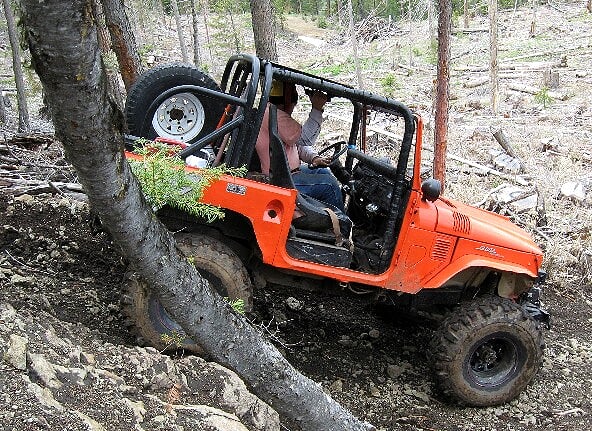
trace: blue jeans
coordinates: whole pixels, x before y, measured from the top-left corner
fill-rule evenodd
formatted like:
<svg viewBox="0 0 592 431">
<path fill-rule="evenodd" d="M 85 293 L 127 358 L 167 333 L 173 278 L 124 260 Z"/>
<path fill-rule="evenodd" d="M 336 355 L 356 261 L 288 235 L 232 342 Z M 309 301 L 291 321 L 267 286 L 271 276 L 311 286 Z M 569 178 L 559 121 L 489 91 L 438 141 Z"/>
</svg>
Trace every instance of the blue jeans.
<svg viewBox="0 0 592 431">
<path fill-rule="evenodd" d="M 309 169 L 304 163 L 297 172 L 291 175 L 297 190 L 311 197 L 329 204 L 344 212 L 344 203 L 339 183 L 328 168 Z"/>
</svg>

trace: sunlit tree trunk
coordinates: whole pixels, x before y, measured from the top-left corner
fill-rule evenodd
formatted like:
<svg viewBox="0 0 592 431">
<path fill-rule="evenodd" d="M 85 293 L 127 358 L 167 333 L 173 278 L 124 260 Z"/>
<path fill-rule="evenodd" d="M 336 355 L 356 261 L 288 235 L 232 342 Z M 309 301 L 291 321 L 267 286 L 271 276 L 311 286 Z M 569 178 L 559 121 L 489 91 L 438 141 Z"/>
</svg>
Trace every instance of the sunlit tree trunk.
<svg viewBox="0 0 592 431">
<path fill-rule="evenodd" d="M 452 7 L 450 0 L 439 0 L 438 39 L 438 60 L 437 71 L 436 94 L 434 158 L 433 167 L 434 177 L 442 182 L 442 190 L 445 186 L 446 172 L 447 131 L 448 125 L 449 96 L 450 60 L 450 41 L 451 29 Z"/>
<path fill-rule="evenodd" d="M 30 126 L 28 108 L 26 96 L 26 90 L 21 62 L 21 51 L 18 39 L 14 17 L 9 0 L 2 0 L 7 26 L 12 53 L 13 65 L 13 70 L 15 78 L 15 82 L 17 91 L 18 109 L 18 131 L 21 133 L 25 133 L 30 130 Z M 2 97 L 0 97 L 1 104 L 4 102 Z"/>
<path fill-rule="evenodd" d="M 181 51 L 182 57 L 184 63 L 189 63 L 189 59 L 185 41 L 185 39 L 179 12 L 178 4 L 177 0 L 170 0 L 176 25 L 179 43 Z"/>
<path fill-rule="evenodd" d="M 134 35 L 127 16 L 123 0 L 102 0 L 103 10 L 105 17 L 105 21 L 111 38 L 112 48 L 116 55 L 118 62 L 120 71 L 126 90 L 128 90 L 142 71 L 142 66 Z"/>
<path fill-rule="evenodd" d="M 489 26 L 490 46 L 490 74 L 491 96 L 491 108 L 493 113 L 497 114 L 498 110 L 499 96 L 498 61 L 497 57 L 498 47 L 497 38 L 498 34 L 497 11 L 498 7 L 497 0 L 489 0 L 489 20 L 490 28 Z"/>
<path fill-rule="evenodd" d="M 87 0 L 53 0 L 47 3 L 36 0 L 22 0 L 22 19 L 34 65 L 49 100 L 57 137 L 61 141 L 93 208 L 123 254 L 189 336 L 208 351 L 213 360 L 232 369 L 242 376 L 251 390 L 285 417 L 297 423 L 301 429 L 330 431 L 369 430 L 375 428 L 360 421 L 334 401 L 321 387 L 295 370 L 269 341 L 263 339 L 244 317 L 236 314 L 228 303 L 215 292 L 183 255 L 176 245 L 171 233 L 154 217 L 124 156 L 121 117 L 109 102 L 106 80 L 101 68 L 95 23 L 87 9 Z"/>
<path fill-rule="evenodd" d="M 250 0 L 251 15 L 252 19 L 254 39 L 257 56 L 273 61 L 277 61 L 278 57 L 275 36 L 276 32 L 275 30 L 273 9 L 271 0 Z"/>
<path fill-rule="evenodd" d="M 354 60 L 356 72 L 358 83 L 359 88 L 364 88 L 363 80 L 361 70 L 357 46 L 357 40 L 355 31 L 352 0 L 348 0 L 349 29 L 352 46 Z"/>
<path fill-rule="evenodd" d="M 194 64 L 198 67 L 200 64 L 200 53 L 199 32 L 197 11 L 195 5 L 195 0 L 191 0 L 191 11 L 193 34 L 193 52 Z"/>
</svg>

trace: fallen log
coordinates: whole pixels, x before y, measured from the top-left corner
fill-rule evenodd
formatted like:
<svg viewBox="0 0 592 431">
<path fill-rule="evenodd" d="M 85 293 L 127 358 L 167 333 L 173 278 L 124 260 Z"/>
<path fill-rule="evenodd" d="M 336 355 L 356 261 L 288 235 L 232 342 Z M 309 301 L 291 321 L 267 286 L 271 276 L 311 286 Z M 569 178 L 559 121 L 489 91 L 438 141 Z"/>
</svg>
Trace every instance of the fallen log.
<svg viewBox="0 0 592 431">
<path fill-rule="evenodd" d="M 527 85 L 511 83 L 508 86 L 509 89 L 534 95 L 540 94 L 543 89 Z M 565 93 L 561 93 L 554 91 L 547 91 L 547 95 L 551 98 L 563 101 L 567 100 L 570 97 Z"/>
</svg>

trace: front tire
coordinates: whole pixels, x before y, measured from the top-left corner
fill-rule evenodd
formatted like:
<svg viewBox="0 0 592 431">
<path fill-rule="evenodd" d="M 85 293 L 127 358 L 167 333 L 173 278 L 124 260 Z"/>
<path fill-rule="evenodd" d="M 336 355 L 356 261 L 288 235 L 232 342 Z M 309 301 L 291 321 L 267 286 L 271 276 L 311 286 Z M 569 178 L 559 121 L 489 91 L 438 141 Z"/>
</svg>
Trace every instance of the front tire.
<svg viewBox="0 0 592 431">
<path fill-rule="evenodd" d="M 190 144 L 214 130 L 224 111 L 224 104 L 219 100 L 201 93 L 181 90 L 171 95 L 159 103 L 155 110 L 149 111 L 153 102 L 166 91 L 182 85 L 193 85 L 219 91 L 219 87 L 211 77 L 193 66 L 175 63 L 163 65 L 149 70 L 140 76 L 129 91 L 125 109 L 127 126 L 130 134 L 149 139 L 164 137 Z"/>
<path fill-rule="evenodd" d="M 252 311 L 252 284 L 248 274 L 240 259 L 227 245 L 216 239 L 205 235 L 180 233 L 175 236 L 179 247 L 195 266 L 199 272 L 221 296 L 228 297 L 230 301 L 242 299 L 244 303 L 244 308 L 246 312 Z M 190 339 L 161 304 L 156 296 L 152 294 L 146 283 L 133 272 L 127 274 L 127 302 L 125 311 L 135 328 L 141 344 L 148 344 L 162 351 L 181 349 L 197 354 L 203 354 L 204 350 L 197 343 Z"/>
<path fill-rule="evenodd" d="M 534 320 L 518 305 L 510 300 L 498 297 L 490 297 L 462 305 L 451 313 L 442 323 L 440 328 L 435 334 L 431 343 L 428 355 L 433 366 L 441 388 L 445 395 L 454 398 L 464 405 L 479 406 L 492 406 L 505 403 L 516 397 L 532 380 L 542 363 L 542 352 L 544 344 L 540 325 Z"/>
</svg>

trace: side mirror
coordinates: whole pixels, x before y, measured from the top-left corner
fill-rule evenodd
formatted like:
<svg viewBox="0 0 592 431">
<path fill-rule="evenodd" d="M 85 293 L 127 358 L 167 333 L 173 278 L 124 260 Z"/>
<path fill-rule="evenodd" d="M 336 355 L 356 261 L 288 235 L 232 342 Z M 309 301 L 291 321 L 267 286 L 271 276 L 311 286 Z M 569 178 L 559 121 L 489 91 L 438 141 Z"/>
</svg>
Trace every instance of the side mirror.
<svg viewBox="0 0 592 431">
<path fill-rule="evenodd" d="M 423 195 L 423 199 L 425 199 L 431 202 L 436 201 L 439 197 L 441 193 L 442 189 L 440 181 L 432 178 L 422 182 L 421 189 Z"/>
</svg>

